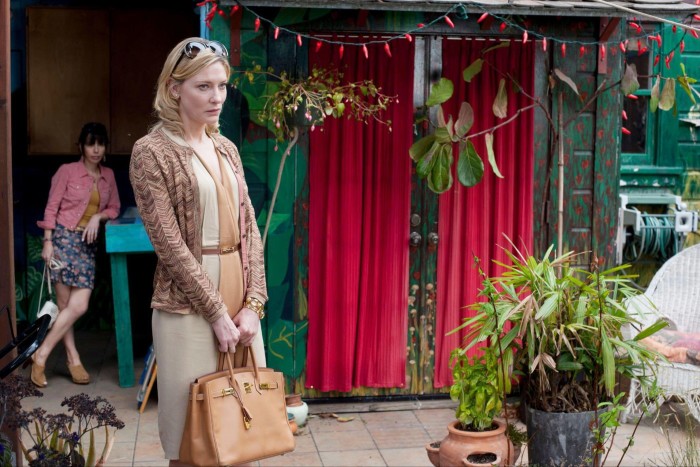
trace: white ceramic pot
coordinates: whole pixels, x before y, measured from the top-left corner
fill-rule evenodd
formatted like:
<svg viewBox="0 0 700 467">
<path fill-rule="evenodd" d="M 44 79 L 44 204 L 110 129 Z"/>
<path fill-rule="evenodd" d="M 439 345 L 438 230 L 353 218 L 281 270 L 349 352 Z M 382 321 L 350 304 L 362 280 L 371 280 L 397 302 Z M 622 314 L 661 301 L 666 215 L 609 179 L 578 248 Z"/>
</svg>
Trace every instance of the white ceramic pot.
<svg viewBox="0 0 700 467">
<path fill-rule="evenodd" d="M 293 414 L 296 422 L 299 427 L 305 426 L 308 414 L 308 405 L 302 400 L 301 404 L 293 406 L 287 406 L 286 408 L 288 413 Z"/>
</svg>

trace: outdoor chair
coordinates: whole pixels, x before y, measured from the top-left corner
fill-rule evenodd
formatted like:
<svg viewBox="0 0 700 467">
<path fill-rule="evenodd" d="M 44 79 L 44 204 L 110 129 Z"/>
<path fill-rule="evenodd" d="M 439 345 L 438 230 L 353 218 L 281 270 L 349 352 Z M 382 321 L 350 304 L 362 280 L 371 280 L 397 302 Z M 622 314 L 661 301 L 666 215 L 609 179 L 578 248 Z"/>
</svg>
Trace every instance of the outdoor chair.
<svg viewBox="0 0 700 467">
<path fill-rule="evenodd" d="M 700 333 L 700 244 L 685 249 L 672 257 L 657 271 L 644 294 L 636 297 L 628 303 L 628 310 L 636 315 L 645 328 L 660 319 L 666 319 L 669 323 L 668 329 L 689 333 Z M 656 379 L 665 400 L 674 396 L 682 398 L 687 404 L 689 411 L 696 420 L 700 421 L 700 366 L 684 363 L 659 362 Z M 625 412 L 622 418 L 623 423 L 629 418 L 640 416 L 642 407 L 649 407 L 649 400 L 642 392 L 638 382 L 632 381 Z M 626 329 L 627 337 L 635 336 L 640 329 Z"/>
</svg>

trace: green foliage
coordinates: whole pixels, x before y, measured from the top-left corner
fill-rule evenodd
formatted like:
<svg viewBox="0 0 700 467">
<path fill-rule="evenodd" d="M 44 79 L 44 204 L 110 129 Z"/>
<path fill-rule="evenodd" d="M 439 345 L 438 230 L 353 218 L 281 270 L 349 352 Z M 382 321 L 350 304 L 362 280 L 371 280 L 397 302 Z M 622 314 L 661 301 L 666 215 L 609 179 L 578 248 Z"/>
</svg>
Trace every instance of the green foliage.
<svg viewBox="0 0 700 467">
<path fill-rule="evenodd" d="M 259 65 L 254 65 L 252 69 L 242 70 L 232 81 L 246 96 L 260 94 L 255 92 L 250 93 L 246 92 L 247 88 L 254 87 L 260 88 L 260 82 L 264 83 L 265 95 L 261 98 L 253 98 L 259 101 L 263 110 L 257 114 L 256 122 L 267 126 L 279 142 L 292 138 L 294 128 L 309 127 L 313 130 L 317 125 L 321 125 L 327 117 L 339 118 L 343 116 L 349 116 L 364 123 L 374 120 L 391 128 L 391 121 L 383 119 L 382 114 L 392 102 L 396 102 L 396 97 L 386 95 L 370 80 L 347 82 L 343 80 L 343 74 L 336 70 L 314 68 L 308 76 L 296 79 L 291 78 L 285 71 L 277 75 L 271 67 L 265 70 Z"/>
<path fill-rule="evenodd" d="M 493 424 L 493 420 L 500 412 L 502 408 L 501 393 L 498 377 L 498 358 L 495 349 L 491 347 L 486 347 L 483 353 L 469 358 L 464 350 L 460 349 L 453 350 L 450 361 L 454 382 L 450 389 L 450 398 L 459 403 L 456 412 L 456 417 L 464 427 L 470 427 L 478 431 L 490 430 Z"/>
<path fill-rule="evenodd" d="M 621 82 L 621 90 L 624 95 L 628 95 L 633 93 L 637 91 L 640 86 L 637 77 L 637 72 L 635 64 L 626 64 L 625 69 L 624 75 Z"/>
<path fill-rule="evenodd" d="M 542 259 L 506 252 L 510 263 L 501 265 L 507 271 L 500 277 L 487 279 L 480 294 L 494 301 L 473 304 L 477 316 L 465 319 L 460 328 L 467 329 L 465 350 L 483 341 L 495 348 L 494 335 L 500 335 L 501 355 L 515 355 L 514 364 L 508 371 L 526 375 L 527 400 L 531 407 L 544 411 L 571 412 L 593 410 L 599 402 L 612 400 L 615 395 L 615 378 L 617 374 L 640 381 L 644 389 L 652 386 L 655 364 L 661 355 L 642 346 L 638 340 L 624 337 L 622 331 L 625 326 L 642 327 L 633 315 L 628 314 L 624 301 L 640 293 L 632 286 L 630 277 L 622 274 L 627 265 L 600 272 L 594 267 L 590 271 L 569 266 L 576 257 L 572 252 L 554 258 L 551 246 Z M 665 324 L 656 324 L 651 330 L 642 330 L 647 336 L 662 328 Z M 512 330 L 506 333 L 506 322 L 512 323 Z"/>
</svg>

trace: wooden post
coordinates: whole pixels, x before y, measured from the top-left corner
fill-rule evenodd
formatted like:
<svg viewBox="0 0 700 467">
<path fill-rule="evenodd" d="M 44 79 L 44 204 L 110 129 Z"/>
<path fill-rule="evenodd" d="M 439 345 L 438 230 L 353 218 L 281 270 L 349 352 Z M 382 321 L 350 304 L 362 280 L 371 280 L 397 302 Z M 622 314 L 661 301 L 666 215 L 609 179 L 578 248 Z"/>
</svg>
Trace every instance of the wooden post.
<svg viewBox="0 0 700 467">
<path fill-rule="evenodd" d="M 564 136 L 563 119 L 563 93 L 559 91 L 558 100 L 558 147 L 558 211 L 557 234 L 557 256 L 561 257 L 563 253 L 564 210 L 564 149 L 563 140 Z"/>
<path fill-rule="evenodd" d="M 3 315 L 0 320 L 0 346 L 11 341 L 11 331 L 16 331 L 15 300 L 14 259 L 13 228 L 12 173 L 11 128 L 10 33 L 10 0 L 0 0 L 0 227 L 0 273 L 0 308 L 5 305 L 9 306 L 12 330 Z M 22 466 L 22 455 L 19 445 L 19 439 L 17 430 L 8 430 L 2 426 L 3 431 L 12 442 L 14 447 L 18 466 Z M 2 367 L 17 355 L 14 350 L 0 362 Z"/>
</svg>

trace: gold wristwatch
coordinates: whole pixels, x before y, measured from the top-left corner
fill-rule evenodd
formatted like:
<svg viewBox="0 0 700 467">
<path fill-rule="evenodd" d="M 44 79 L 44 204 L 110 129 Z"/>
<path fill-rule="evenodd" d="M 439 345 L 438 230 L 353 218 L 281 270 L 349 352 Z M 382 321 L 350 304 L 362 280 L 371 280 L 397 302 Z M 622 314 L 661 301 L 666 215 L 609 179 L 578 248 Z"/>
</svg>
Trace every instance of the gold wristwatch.
<svg viewBox="0 0 700 467">
<path fill-rule="evenodd" d="M 264 305 L 261 301 L 256 298 L 252 297 L 247 297 L 244 306 L 249 309 L 255 312 L 258 316 L 261 321 L 265 316 Z"/>
</svg>

